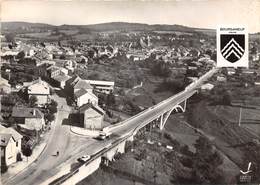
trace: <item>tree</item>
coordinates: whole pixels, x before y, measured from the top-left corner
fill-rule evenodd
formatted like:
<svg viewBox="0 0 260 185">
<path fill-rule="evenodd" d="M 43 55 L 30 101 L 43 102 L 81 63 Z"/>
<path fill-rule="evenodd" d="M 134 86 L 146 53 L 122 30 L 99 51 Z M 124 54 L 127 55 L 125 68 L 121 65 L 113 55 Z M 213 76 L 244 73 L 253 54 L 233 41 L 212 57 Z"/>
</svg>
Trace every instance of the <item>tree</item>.
<svg viewBox="0 0 260 185">
<path fill-rule="evenodd" d="M 6 41 L 9 42 L 14 42 L 15 41 L 14 37 L 15 39 L 15 34 L 11 33 L 9 33 L 5 35 Z"/>
<path fill-rule="evenodd" d="M 20 51 L 17 55 L 16 59 L 17 58 L 18 59 L 22 59 L 26 56 L 25 55 L 24 51 Z"/>
<path fill-rule="evenodd" d="M 23 149 L 22 153 L 23 151 L 23 156 L 24 154 L 27 158 L 27 163 L 28 161 L 28 157 L 32 155 L 32 149 L 28 146 L 27 146 Z"/>
<path fill-rule="evenodd" d="M 60 59 L 64 60 L 65 58 L 66 60 L 66 57 L 63 53 L 61 56 L 60 54 Z"/>
<path fill-rule="evenodd" d="M 115 97 L 113 93 L 109 93 L 111 94 L 108 94 L 106 99 L 106 103 L 108 106 L 112 106 L 115 105 Z"/>
<path fill-rule="evenodd" d="M 252 164 L 251 169 L 253 172 L 254 173 L 250 173 L 253 175 L 252 179 L 252 183 L 255 182 L 255 183 L 260 182 L 260 175 L 259 177 L 260 171 L 260 147 L 257 143 L 253 143 L 248 144 L 245 149 L 244 160 L 243 159 L 244 163 L 243 165 L 245 170 L 247 167 L 249 162 L 253 163 Z"/>
<path fill-rule="evenodd" d="M 58 105 L 56 101 L 52 100 L 51 101 L 51 102 L 48 106 L 49 113 L 53 114 L 57 112 L 57 105 Z"/>
<path fill-rule="evenodd" d="M 1 163 L 1 174 L 6 172 L 8 170 L 8 166 L 6 165 L 6 161 L 4 156 L 2 156 L 0 161 Z"/>
<path fill-rule="evenodd" d="M 231 105 L 231 100 L 232 102 L 231 97 L 231 96 L 229 92 L 224 92 L 222 99 L 224 105 Z"/>
<path fill-rule="evenodd" d="M 153 75 L 158 76 L 165 77 L 169 77 L 171 74 L 171 72 L 169 64 L 167 64 L 160 60 L 161 61 L 158 61 L 152 66 L 151 71 Z"/>
<path fill-rule="evenodd" d="M 223 177 L 222 170 L 221 172 L 218 168 L 223 162 L 223 160 L 217 151 L 214 150 L 211 144 L 207 138 L 205 137 L 199 137 L 194 145 L 196 150 L 196 152 L 193 158 L 192 173 L 194 182 L 197 183 L 223 183 Z"/>
<path fill-rule="evenodd" d="M 36 96 L 32 95 L 31 97 L 30 95 L 29 102 L 29 106 L 31 107 L 35 107 L 38 100 Z"/>
<path fill-rule="evenodd" d="M 55 117 L 54 114 L 48 113 L 45 115 L 45 120 L 46 118 L 47 122 L 51 122 L 54 121 Z"/>
</svg>

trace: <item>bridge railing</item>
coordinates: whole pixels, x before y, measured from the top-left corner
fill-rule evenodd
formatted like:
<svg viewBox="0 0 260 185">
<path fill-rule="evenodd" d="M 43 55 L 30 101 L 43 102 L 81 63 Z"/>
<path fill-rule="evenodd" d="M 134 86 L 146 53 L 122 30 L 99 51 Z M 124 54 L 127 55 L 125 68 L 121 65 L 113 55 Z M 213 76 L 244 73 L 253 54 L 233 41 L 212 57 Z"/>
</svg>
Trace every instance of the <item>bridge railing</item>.
<svg viewBox="0 0 260 185">
<path fill-rule="evenodd" d="M 140 116 L 141 115 L 155 108 L 160 106 L 165 103 L 166 103 L 175 98 L 181 95 L 187 91 L 189 89 L 192 89 L 194 85 L 195 87 L 196 85 L 196 84 L 201 82 L 210 75 L 216 71 L 216 70 L 214 67 L 213 69 L 209 71 L 202 76 L 196 81 L 192 83 L 188 86 L 188 88 L 186 86 L 185 90 L 178 93 L 166 99 L 151 107 L 125 120 L 116 124 L 109 126 L 104 128 L 104 130 L 111 132 L 111 131 L 120 127 L 124 125 L 124 123 L 128 122 L 133 119 Z"/>
<path fill-rule="evenodd" d="M 112 145 L 103 149 L 92 156 L 90 160 L 80 166 L 79 167 L 63 177 L 56 181 L 49 184 L 55 185 L 58 185 L 63 183 L 77 173 L 82 165 L 84 165 L 86 166 L 96 159 L 101 156 L 106 152 L 110 150 L 115 147 L 122 142 L 123 142 L 132 136 L 135 131 L 143 127 L 153 120 L 158 116 L 156 113 L 155 115 L 139 125 L 131 130 L 130 130 L 128 134 L 123 137 L 120 138 L 113 143 L 112 144 Z M 176 98 L 184 93 L 188 93 L 185 90 L 183 91 L 178 93 L 173 96 L 172 96 L 149 108 L 133 116 L 132 117 L 117 124 L 112 127 L 105 127 L 109 129 L 114 129 L 119 127 L 123 125 L 124 123 L 128 122 L 137 117 L 147 112 L 168 102 L 175 98 Z M 203 81 L 210 73 L 214 73 L 216 70 L 217 69 L 213 69 L 202 76 L 198 81 Z M 181 103 L 187 97 L 183 97 L 177 103 Z M 192 90 L 190 94 L 193 94 L 194 90 L 193 91 Z M 161 114 L 159 111 L 158 114 Z"/>
</svg>

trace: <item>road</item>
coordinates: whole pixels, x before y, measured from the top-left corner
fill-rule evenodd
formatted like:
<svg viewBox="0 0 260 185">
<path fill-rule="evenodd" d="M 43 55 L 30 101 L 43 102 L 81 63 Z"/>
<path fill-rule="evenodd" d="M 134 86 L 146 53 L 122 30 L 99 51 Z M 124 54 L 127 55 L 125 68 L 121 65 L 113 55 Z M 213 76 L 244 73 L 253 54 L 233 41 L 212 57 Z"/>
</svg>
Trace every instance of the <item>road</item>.
<svg viewBox="0 0 260 185">
<path fill-rule="evenodd" d="M 67 106 L 65 98 L 58 97 L 56 94 L 52 97 L 58 104 L 58 111 L 56 116 L 56 120 L 52 128 L 51 132 L 50 137 L 47 144 L 45 149 L 38 159 L 33 163 L 26 169 L 4 184 L 11 185 L 33 185 L 33 184 L 37 185 L 43 181 L 51 175 L 56 173 L 58 171 L 55 167 L 60 165 L 73 156 L 78 152 L 95 141 L 92 139 L 88 139 L 76 136 L 70 132 L 70 125 L 64 125 L 63 119 L 67 119 L 70 111 L 70 106 Z M 60 155 L 56 157 L 56 151 L 59 151 Z"/>
<path fill-rule="evenodd" d="M 89 155 L 93 155 L 92 159 L 99 157 L 104 154 L 108 150 L 116 146 L 118 142 L 124 141 L 124 140 L 135 132 L 157 118 L 164 113 L 168 111 L 178 104 L 182 102 L 192 95 L 197 92 L 197 88 L 198 88 L 217 71 L 217 69 L 213 69 L 200 78 L 198 81 L 190 85 L 183 91 L 165 100 L 154 106 L 149 108 L 142 112 L 110 128 L 110 131 L 113 133 L 111 138 L 98 143 L 98 144 L 91 144 L 86 152 Z M 101 152 L 97 155 L 94 155 L 98 152 Z M 88 164 L 91 160 L 87 162 Z M 53 181 L 48 181 L 49 183 Z"/>
<path fill-rule="evenodd" d="M 118 127 L 112 128 L 111 131 L 116 134 L 122 137 L 123 136 L 129 134 L 132 130 L 132 132 L 135 131 L 140 128 L 143 127 L 160 116 L 161 115 L 171 109 L 173 106 L 178 104 L 182 102 L 196 93 L 198 87 L 199 87 L 218 70 L 214 68 L 206 74 L 200 78 L 197 82 L 192 84 L 189 86 L 183 91 L 167 99 L 152 107 L 151 107 L 144 111 L 126 120 L 119 124 L 118 123 Z"/>
<path fill-rule="evenodd" d="M 99 141 L 78 137 L 72 134 L 69 129 L 69 125 L 62 124 L 63 119 L 67 119 L 70 108 L 66 104 L 65 99 L 57 96 L 53 97 L 57 101 L 59 108 L 55 125 L 56 123 L 53 133 L 52 138 L 49 139 L 50 143 L 48 143 L 47 147 L 37 161 L 28 168 L 7 183 L 9 185 L 33 185 L 46 184 L 46 180 L 47 180 L 59 172 L 67 164 L 74 164 L 77 158 L 83 155 L 93 155 L 107 147 L 108 145 L 117 141 L 144 126 L 164 113 L 169 110 L 175 105 L 180 103 L 195 93 L 197 88 L 215 72 L 215 70 L 213 70 L 204 76 L 197 82 L 190 86 L 184 91 L 175 95 L 144 111 L 122 122 L 110 130 L 114 133 L 109 140 Z M 60 157 L 53 156 L 58 149 L 60 152 Z M 63 106 L 63 110 L 59 107 Z"/>
</svg>

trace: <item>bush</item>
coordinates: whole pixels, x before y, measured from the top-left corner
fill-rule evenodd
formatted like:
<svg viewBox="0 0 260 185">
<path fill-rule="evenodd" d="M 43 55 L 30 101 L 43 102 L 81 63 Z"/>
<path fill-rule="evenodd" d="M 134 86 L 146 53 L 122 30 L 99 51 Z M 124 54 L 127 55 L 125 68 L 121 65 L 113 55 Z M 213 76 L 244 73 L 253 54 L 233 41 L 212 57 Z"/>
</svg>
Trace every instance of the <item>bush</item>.
<svg viewBox="0 0 260 185">
<path fill-rule="evenodd" d="M 21 152 L 17 153 L 17 161 L 22 161 L 21 153 L 19 153 Z"/>
<path fill-rule="evenodd" d="M 32 155 L 32 149 L 28 146 L 27 146 L 22 150 L 24 151 L 22 151 L 25 156 L 27 157 L 27 161 L 28 161 L 28 157 Z"/>
</svg>

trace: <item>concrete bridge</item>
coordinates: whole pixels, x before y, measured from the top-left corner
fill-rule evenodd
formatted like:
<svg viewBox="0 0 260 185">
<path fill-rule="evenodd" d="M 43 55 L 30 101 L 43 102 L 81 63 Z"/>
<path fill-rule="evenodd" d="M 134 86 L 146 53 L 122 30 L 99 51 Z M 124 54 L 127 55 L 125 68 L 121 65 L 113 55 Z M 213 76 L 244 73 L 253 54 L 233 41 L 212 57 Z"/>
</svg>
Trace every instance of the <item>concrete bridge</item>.
<svg viewBox="0 0 260 185">
<path fill-rule="evenodd" d="M 162 130 L 172 112 L 186 112 L 187 100 L 196 93 L 198 88 L 218 70 L 214 68 L 208 72 L 197 80 L 185 88 L 185 90 L 161 102 L 154 106 L 149 108 L 130 118 L 122 122 L 112 126 L 106 128 L 106 130 L 113 133 L 114 137 L 105 141 L 98 152 L 91 156 L 91 159 L 77 168 L 72 170 L 64 170 L 64 172 L 47 180 L 42 184 L 47 184 L 56 185 L 60 184 L 69 185 L 75 184 L 88 176 L 98 169 L 102 161 L 106 166 L 110 161 L 114 160 L 114 156 L 118 153 L 124 153 L 126 141 L 133 141 L 136 134 L 139 130 L 155 121 L 159 123 L 159 128 Z"/>
</svg>

